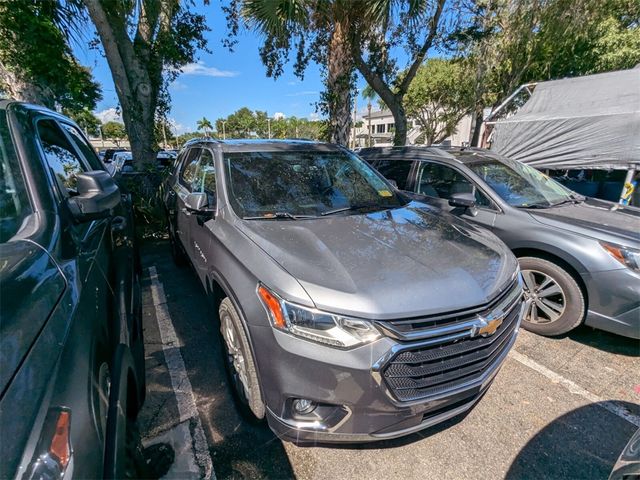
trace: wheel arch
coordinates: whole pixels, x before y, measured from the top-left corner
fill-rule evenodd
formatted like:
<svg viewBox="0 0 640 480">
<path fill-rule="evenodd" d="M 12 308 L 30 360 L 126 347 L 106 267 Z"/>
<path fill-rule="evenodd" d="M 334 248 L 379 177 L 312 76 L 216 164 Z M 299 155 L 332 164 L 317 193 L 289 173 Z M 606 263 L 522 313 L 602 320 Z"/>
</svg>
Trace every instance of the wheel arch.
<svg viewBox="0 0 640 480">
<path fill-rule="evenodd" d="M 548 251 L 533 247 L 521 247 L 512 249 L 512 251 L 517 258 L 524 257 L 534 257 L 543 259 L 555 264 L 564 269 L 577 283 L 582 293 L 585 304 L 585 315 L 588 310 L 589 302 L 588 290 L 586 285 L 575 264 L 581 265 L 577 260 L 573 259 L 574 264 L 562 257 Z"/>
</svg>

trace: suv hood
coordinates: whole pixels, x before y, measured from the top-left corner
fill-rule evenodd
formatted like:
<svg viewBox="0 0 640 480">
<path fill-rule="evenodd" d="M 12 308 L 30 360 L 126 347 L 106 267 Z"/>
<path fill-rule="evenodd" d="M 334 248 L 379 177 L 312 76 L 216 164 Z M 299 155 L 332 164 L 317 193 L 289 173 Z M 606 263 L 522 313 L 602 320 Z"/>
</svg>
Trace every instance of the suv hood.
<svg viewBox="0 0 640 480">
<path fill-rule="evenodd" d="M 636 244 L 640 241 L 640 209 L 626 206 L 614 211 L 609 210 L 616 204 L 612 202 L 589 198 L 583 202 L 576 204 L 568 204 L 541 210 L 529 211 L 530 215 L 539 222 L 546 225 L 567 230 L 576 231 L 581 230 L 580 233 L 593 237 L 605 239 L 610 238 L 612 235 Z"/>
<path fill-rule="evenodd" d="M 517 262 L 509 250 L 495 236 L 448 215 L 437 215 L 427 206 L 412 201 L 407 207 L 361 215 L 341 215 L 309 220 L 254 220 L 239 222 L 243 232 L 299 282 L 317 307 L 323 310 L 366 318 L 387 319 L 416 316 L 467 308 L 485 303 L 510 285 L 517 270 Z"/>
</svg>

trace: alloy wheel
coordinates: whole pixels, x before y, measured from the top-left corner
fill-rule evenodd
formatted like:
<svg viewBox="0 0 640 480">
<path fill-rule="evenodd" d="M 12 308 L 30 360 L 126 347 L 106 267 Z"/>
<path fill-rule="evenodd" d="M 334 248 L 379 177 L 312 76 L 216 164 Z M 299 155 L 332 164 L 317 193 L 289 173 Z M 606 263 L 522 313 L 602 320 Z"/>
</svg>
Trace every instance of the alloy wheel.
<svg viewBox="0 0 640 480">
<path fill-rule="evenodd" d="M 243 393 L 245 398 L 250 402 L 251 396 L 244 353 L 241 346 L 241 341 L 238 336 L 232 321 L 228 316 L 224 316 L 221 320 L 221 331 L 226 345 L 227 361 L 232 371 L 232 375 L 235 386 L 239 393 Z"/>
<path fill-rule="evenodd" d="M 524 281 L 524 290 L 526 306 L 524 319 L 529 322 L 539 324 L 551 323 L 556 321 L 561 317 L 565 310 L 566 306 L 566 297 L 564 291 L 560 286 L 551 276 L 536 270 L 522 270 L 522 274 Z"/>
</svg>

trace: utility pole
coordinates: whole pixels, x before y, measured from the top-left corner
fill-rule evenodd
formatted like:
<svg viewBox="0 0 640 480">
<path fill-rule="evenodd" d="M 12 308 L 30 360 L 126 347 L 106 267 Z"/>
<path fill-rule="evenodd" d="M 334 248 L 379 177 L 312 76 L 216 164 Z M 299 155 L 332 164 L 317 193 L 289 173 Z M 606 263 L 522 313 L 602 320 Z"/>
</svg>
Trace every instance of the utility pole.
<svg viewBox="0 0 640 480">
<path fill-rule="evenodd" d="M 223 134 L 223 140 L 226 140 L 226 133 L 225 129 L 226 121 L 222 120 Z"/>
<path fill-rule="evenodd" d="M 368 113 L 368 147 L 372 147 L 372 141 L 371 122 L 371 110 L 372 106 L 370 100 L 367 105 Z"/>
<path fill-rule="evenodd" d="M 164 147 L 165 151 L 167 147 L 167 139 L 165 127 L 165 123 L 166 122 L 162 121 L 162 128 L 164 144 Z"/>
<path fill-rule="evenodd" d="M 268 138 L 271 139 L 271 118 L 267 117 L 268 127 Z"/>
</svg>

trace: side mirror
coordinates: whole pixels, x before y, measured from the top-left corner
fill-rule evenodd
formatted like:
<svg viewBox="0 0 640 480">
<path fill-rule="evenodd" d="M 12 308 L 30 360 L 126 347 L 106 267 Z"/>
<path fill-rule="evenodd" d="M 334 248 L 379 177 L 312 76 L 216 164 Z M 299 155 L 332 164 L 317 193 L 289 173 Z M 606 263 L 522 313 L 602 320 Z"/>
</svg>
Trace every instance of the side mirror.
<svg viewBox="0 0 640 480">
<path fill-rule="evenodd" d="M 396 181 L 392 179 L 387 179 L 388 182 L 396 189 L 398 189 L 398 185 Z"/>
<path fill-rule="evenodd" d="M 195 192 L 187 194 L 184 201 L 187 213 L 194 214 L 197 216 L 198 225 L 203 225 L 206 220 L 214 218 L 215 214 L 215 211 L 213 207 L 209 202 L 209 197 L 207 193 L 201 192 Z"/>
<path fill-rule="evenodd" d="M 74 218 L 79 222 L 84 222 L 108 217 L 113 209 L 120 203 L 121 195 L 118 187 L 108 172 L 100 170 L 86 172 L 76 175 L 77 185 L 77 195 L 69 198 L 68 203 L 69 208 Z"/>
<path fill-rule="evenodd" d="M 208 198 L 206 193 L 194 192 L 187 195 L 184 201 L 187 210 L 193 213 L 197 213 L 204 212 L 208 205 Z"/>
<path fill-rule="evenodd" d="M 450 206 L 462 209 L 462 212 L 467 211 L 470 215 L 475 217 L 477 215 L 475 195 L 472 193 L 456 193 L 450 196 L 449 202 L 448 202 Z"/>
</svg>

